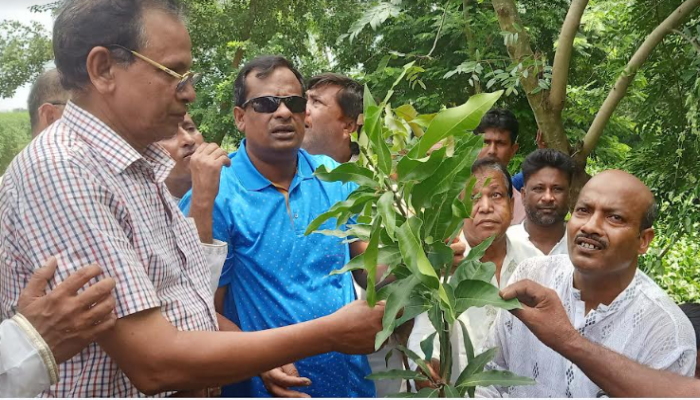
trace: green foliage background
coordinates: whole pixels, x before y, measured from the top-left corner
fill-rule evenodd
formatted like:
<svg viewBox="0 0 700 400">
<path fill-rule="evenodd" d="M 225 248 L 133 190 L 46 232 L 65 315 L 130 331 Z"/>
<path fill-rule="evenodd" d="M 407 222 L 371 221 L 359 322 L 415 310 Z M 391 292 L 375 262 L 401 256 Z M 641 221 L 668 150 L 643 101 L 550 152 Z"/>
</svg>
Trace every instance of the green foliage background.
<svg viewBox="0 0 700 400">
<path fill-rule="evenodd" d="M 26 112 L 8 112 L 4 113 L 0 113 L 0 175 L 3 174 L 16 154 L 28 144 L 31 140 L 29 119 L 29 114 Z"/>
<path fill-rule="evenodd" d="M 206 74 L 191 111 L 205 137 L 233 150 L 241 139 L 232 119 L 233 81 L 240 65 L 260 54 L 280 54 L 292 59 L 305 76 L 331 70 L 350 75 L 368 85 L 374 93 L 386 93 L 408 62 L 415 61 L 415 77 L 395 87 L 393 104 L 412 104 L 419 113 L 431 113 L 463 103 L 470 95 L 484 91 L 505 90 L 497 106 L 513 109 L 521 124 L 520 151 L 511 164 L 511 171 L 517 171 L 524 156 L 535 148 L 536 123 L 520 83 L 520 73 L 507 54 L 505 43 L 515 38 L 500 30 L 491 0 L 218 0 L 184 0 L 189 10 L 189 27 L 193 44 L 194 68 Z M 616 110 L 587 166 L 590 173 L 609 168 L 624 168 L 649 184 L 660 202 L 661 214 L 652 251 L 642 260 L 642 267 L 678 300 L 700 302 L 698 251 L 700 224 L 700 105 L 700 12 L 695 12 L 677 31 L 666 36 L 639 71 L 624 100 Z M 683 0 L 590 0 L 575 40 L 563 120 L 570 143 L 580 141 L 623 67 L 645 38 Z M 8 96 L 18 86 L 33 79 L 51 55 L 47 48 L 48 33 L 32 25 L 23 27 L 0 25 L 0 59 L 11 61 L 12 69 L 0 68 L 1 96 Z M 566 0 L 516 0 L 523 26 L 531 36 L 535 59 L 523 62 L 537 63 L 541 90 L 548 89 L 559 32 L 570 2 Z M 8 128 L 1 118 L 2 169 L 8 156 L 27 141 L 17 128 Z"/>
</svg>

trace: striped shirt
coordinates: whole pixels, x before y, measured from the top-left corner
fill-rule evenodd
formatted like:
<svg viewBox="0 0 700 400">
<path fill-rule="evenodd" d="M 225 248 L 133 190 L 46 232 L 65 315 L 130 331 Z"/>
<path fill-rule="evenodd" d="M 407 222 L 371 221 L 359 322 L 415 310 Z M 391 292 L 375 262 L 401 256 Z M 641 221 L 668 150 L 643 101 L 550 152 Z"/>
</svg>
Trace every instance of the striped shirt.
<svg viewBox="0 0 700 400">
<path fill-rule="evenodd" d="M 8 169 L 0 186 L 0 320 L 16 314 L 17 298 L 36 267 L 50 255 L 57 255 L 59 265 L 54 279 L 49 284 L 50 290 L 82 265 L 96 263 L 118 282 L 114 292 L 117 302 L 115 310 L 118 318 L 158 307 L 166 319 L 180 331 L 217 330 L 217 324 L 209 287 L 210 276 L 194 224 L 186 219 L 168 194 L 164 181 L 174 163 L 165 150 L 158 144 L 151 144 L 142 155 L 99 119 L 69 101 L 61 119 L 52 125 L 17 156 Z M 64 397 L 128 397 L 143 396 L 114 361 L 94 342 L 75 357 L 60 366 L 59 383 L 42 395 Z"/>
</svg>

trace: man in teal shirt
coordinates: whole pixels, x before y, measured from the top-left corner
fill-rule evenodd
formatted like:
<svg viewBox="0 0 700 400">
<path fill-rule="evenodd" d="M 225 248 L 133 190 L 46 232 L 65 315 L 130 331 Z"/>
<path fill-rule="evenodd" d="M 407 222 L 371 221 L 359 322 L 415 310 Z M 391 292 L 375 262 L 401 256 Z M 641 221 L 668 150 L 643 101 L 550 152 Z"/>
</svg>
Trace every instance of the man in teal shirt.
<svg viewBox="0 0 700 400">
<path fill-rule="evenodd" d="M 222 273 L 216 298 L 217 310 L 245 331 L 258 331 L 312 320 L 334 312 L 355 299 L 352 276 L 348 274 L 330 276 L 330 271 L 342 268 L 351 257 L 364 251 L 365 245 L 359 241 L 349 245 L 338 238 L 316 234 L 303 236 L 310 222 L 337 202 L 345 200 L 355 187 L 351 184 L 322 182 L 312 174 L 321 164 L 332 170 L 338 164 L 327 156 L 312 156 L 300 148 L 303 139 L 306 102 L 302 76 L 284 57 L 267 57 L 255 58 L 241 70 L 235 82 L 235 119 L 239 130 L 245 133 L 246 138 L 237 152 L 231 155 L 231 167 L 222 172 L 219 194 L 215 202 L 213 217 L 213 237 L 228 243 L 229 253 Z M 299 395 L 288 388 L 299 385 L 293 389 L 314 397 L 372 397 L 376 394 L 373 382 L 365 379 L 370 370 L 366 357 L 332 352 L 304 359 L 266 374 L 264 381 L 257 377 L 248 382 L 224 389 L 224 395 L 242 396 Z M 190 204 L 190 197 L 187 193 L 180 204 L 186 212 Z M 334 220 L 326 223 L 320 229 L 335 228 Z M 294 376 L 297 370 L 301 378 Z"/>
</svg>

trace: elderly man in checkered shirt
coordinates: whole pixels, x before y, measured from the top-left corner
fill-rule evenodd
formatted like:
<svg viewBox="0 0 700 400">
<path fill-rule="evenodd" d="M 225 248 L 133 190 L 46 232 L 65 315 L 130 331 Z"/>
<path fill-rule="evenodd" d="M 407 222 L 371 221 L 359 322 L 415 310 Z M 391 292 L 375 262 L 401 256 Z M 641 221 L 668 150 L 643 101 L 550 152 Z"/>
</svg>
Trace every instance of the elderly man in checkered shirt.
<svg viewBox="0 0 700 400">
<path fill-rule="evenodd" d="M 54 25 L 54 51 L 63 86 L 72 93 L 62 117 L 30 144 L 11 164 L 0 189 L 0 320 L 15 315 L 20 290 L 27 284 L 36 264 L 57 253 L 58 267 L 51 289 L 83 264 L 96 263 L 117 282 L 115 290 L 117 320 L 114 329 L 73 358 L 59 366 L 59 382 L 43 395 L 62 397 L 136 397 L 145 395 L 168 395 L 176 391 L 199 390 L 244 379 L 295 360 L 324 352 L 365 353 L 373 350 L 374 336 L 381 328 L 383 305 L 371 309 L 362 301 L 353 302 L 329 316 L 296 325 L 254 333 L 218 332 L 218 316 L 214 309 L 209 286 L 210 278 L 195 226 L 184 217 L 167 192 L 164 182 L 174 162 L 157 142 L 174 135 L 195 95 L 196 74 L 188 71 L 192 61 L 190 39 L 176 0 L 67 0 Z M 207 208 L 206 199 L 192 199 L 193 207 Z"/>
</svg>

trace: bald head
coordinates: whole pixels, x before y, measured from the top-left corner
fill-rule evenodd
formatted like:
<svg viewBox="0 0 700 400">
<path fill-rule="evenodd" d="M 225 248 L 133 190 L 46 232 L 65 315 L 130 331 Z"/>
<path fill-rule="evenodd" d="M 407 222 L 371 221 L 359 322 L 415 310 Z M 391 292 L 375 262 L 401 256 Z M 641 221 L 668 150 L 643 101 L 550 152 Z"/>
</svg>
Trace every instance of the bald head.
<svg viewBox="0 0 700 400">
<path fill-rule="evenodd" d="M 651 228 L 658 214 L 658 208 L 653 193 L 643 182 L 633 175 L 627 172 L 620 170 L 606 170 L 596 175 L 588 181 L 581 191 L 581 196 L 588 190 L 601 188 L 611 196 L 619 198 L 631 205 L 638 206 L 642 214 L 640 220 L 640 231 Z"/>
</svg>

